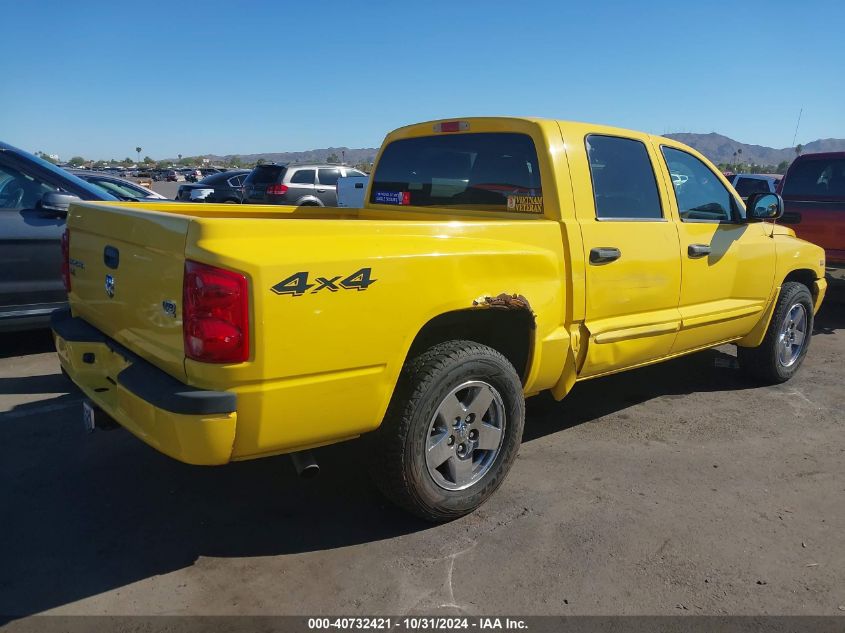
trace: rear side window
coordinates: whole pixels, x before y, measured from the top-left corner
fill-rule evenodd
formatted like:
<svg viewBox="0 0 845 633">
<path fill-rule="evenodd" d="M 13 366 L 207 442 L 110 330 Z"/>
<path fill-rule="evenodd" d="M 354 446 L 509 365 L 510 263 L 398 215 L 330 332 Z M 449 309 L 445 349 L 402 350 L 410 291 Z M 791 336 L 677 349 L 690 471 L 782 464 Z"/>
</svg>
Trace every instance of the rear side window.
<svg viewBox="0 0 845 633">
<path fill-rule="evenodd" d="M 373 176 L 370 203 L 459 208 L 471 208 L 543 214 L 543 198 L 537 153 L 532 139 L 528 135 L 516 133 L 463 133 L 402 139 L 392 142 L 385 149 Z"/>
<path fill-rule="evenodd" d="M 276 165 L 262 165 L 257 167 L 248 175 L 246 182 L 258 185 L 263 185 L 275 183 L 279 181 L 285 169 L 284 167 Z"/>
<path fill-rule="evenodd" d="M 346 169 L 346 177 L 366 177 L 366 174 L 357 170 L 350 169 Z"/>
<path fill-rule="evenodd" d="M 589 135 L 586 140 L 595 200 L 596 214 L 597 219 L 661 219 L 663 216 L 655 176 L 645 145 L 637 140 L 611 136 Z"/>
<path fill-rule="evenodd" d="M 770 192 L 769 182 L 758 178 L 746 178 L 740 177 L 735 185 L 736 190 L 739 195 L 744 198 L 749 196 L 751 194 L 761 192 Z"/>
<path fill-rule="evenodd" d="M 315 170 L 311 169 L 302 169 L 295 172 L 291 177 L 290 182 L 293 184 L 314 184 L 315 178 Z"/>
<path fill-rule="evenodd" d="M 783 195 L 793 197 L 845 197 L 845 158 L 818 159 L 804 160 L 798 159 L 790 168 L 783 184 Z"/>
<path fill-rule="evenodd" d="M 340 170 L 336 168 L 331 168 L 329 169 L 318 169 L 318 175 L 319 183 L 324 185 L 335 186 L 340 175 Z"/>
</svg>

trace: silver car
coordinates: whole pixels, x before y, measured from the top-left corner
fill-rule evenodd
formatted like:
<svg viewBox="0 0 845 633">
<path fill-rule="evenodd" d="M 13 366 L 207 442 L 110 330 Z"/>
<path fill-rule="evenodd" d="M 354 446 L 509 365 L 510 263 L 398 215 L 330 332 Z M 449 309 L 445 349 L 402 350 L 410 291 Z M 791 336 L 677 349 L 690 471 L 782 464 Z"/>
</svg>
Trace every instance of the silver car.
<svg viewBox="0 0 845 633">
<path fill-rule="evenodd" d="M 340 177 L 366 176 L 366 174 L 347 166 L 332 164 L 301 164 L 295 165 L 265 164 L 255 167 L 244 182 L 244 204 L 276 204 L 285 205 L 333 207 L 337 206 L 337 182 Z"/>
</svg>

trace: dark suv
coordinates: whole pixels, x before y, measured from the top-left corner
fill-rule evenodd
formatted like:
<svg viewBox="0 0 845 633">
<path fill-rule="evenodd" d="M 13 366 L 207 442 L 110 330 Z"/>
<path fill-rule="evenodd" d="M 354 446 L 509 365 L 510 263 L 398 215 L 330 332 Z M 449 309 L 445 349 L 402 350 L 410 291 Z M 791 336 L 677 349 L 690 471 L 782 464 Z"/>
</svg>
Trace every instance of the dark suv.
<svg viewBox="0 0 845 633">
<path fill-rule="evenodd" d="M 66 307 L 66 294 L 61 276 L 62 258 L 61 240 L 69 203 L 75 199 L 109 201 L 119 200 L 104 190 L 77 177 L 35 156 L 4 143 L 0 143 L 0 331 L 20 330 L 46 326 L 52 311 Z"/>
<path fill-rule="evenodd" d="M 367 176 L 361 172 L 347 166 L 326 164 L 308 164 L 292 165 L 264 164 L 254 168 L 244 182 L 244 203 L 255 204 L 273 204 L 303 206 L 337 206 L 336 185 L 338 178 L 352 176 Z"/>
</svg>

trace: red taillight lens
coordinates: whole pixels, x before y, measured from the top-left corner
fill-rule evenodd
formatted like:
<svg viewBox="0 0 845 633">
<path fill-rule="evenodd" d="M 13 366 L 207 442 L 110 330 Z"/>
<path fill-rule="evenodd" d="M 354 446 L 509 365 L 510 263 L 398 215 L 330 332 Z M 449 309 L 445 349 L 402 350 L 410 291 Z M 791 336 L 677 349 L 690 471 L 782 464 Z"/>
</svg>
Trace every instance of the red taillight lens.
<svg viewBox="0 0 845 633">
<path fill-rule="evenodd" d="M 234 363 L 247 361 L 249 354 L 249 332 L 247 279 L 242 274 L 186 260 L 183 285 L 183 328 L 185 356 L 193 360 L 215 363 Z"/>
<path fill-rule="evenodd" d="M 281 195 L 285 194 L 288 190 L 288 186 L 281 184 L 273 184 L 267 186 L 266 193 L 269 195 Z"/>
<path fill-rule="evenodd" d="M 61 274 L 65 290 L 69 293 L 71 290 L 71 280 L 69 258 L 69 248 L 70 236 L 69 229 L 65 228 L 61 240 L 61 251 L 62 255 L 61 268 Z"/>
</svg>

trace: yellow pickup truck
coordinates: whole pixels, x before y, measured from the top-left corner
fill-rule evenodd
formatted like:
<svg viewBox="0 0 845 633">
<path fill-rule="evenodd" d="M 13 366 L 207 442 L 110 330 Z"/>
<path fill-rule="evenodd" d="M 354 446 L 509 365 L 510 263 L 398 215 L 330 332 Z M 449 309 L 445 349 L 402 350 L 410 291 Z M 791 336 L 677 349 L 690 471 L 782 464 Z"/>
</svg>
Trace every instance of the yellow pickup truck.
<svg viewBox="0 0 845 633">
<path fill-rule="evenodd" d="M 826 291 L 823 250 L 775 223 L 783 204 L 776 194 L 754 194 L 745 206 L 713 164 L 690 148 L 667 138 L 599 125 L 524 118 L 471 118 L 414 124 L 388 134 L 377 158 L 362 209 L 257 205 L 77 203 L 71 206 L 62 249 L 71 311 L 55 316 L 52 326 L 62 367 L 86 395 L 85 417 L 90 425 L 111 418 L 162 453 L 187 463 L 212 465 L 290 452 L 301 467 L 313 466 L 309 449 L 365 435 L 376 482 L 397 504 L 429 520 L 449 520 L 476 509 L 501 483 L 515 460 L 525 422 L 524 398 L 545 390 L 562 399 L 575 383 L 727 343 L 737 344 L 739 365 L 763 382 L 787 381 L 797 370 L 807 352 L 814 318 Z"/>
</svg>

